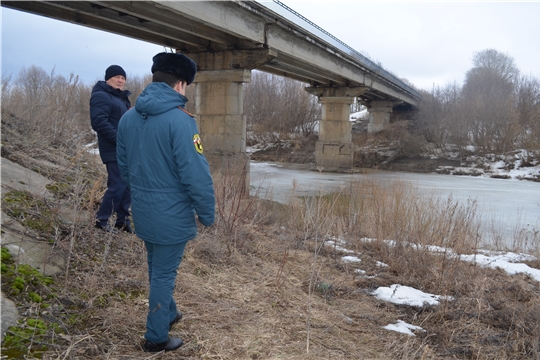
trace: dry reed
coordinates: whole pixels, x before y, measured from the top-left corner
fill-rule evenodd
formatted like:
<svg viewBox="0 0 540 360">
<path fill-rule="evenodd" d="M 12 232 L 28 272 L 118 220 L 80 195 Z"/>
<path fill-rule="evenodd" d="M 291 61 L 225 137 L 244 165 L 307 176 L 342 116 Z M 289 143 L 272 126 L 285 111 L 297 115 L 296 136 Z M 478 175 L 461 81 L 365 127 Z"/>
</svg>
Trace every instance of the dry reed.
<svg viewBox="0 0 540 360">
<path fill-rule="evenodd" d="M 54 286 L 41 291 L 50 295 L 48 308 L 19 299 L 25 317 L 38 317 L 49 324 L 56 323 L 39 341 L 48 349 L 33 355 L 46 359 L 454 359 L 537 359 L 540 355 L 540 283 L 525 275 L 508 275 L 501 270 L 488 269 L 460 261 L 455 255 L 472 253 L 477 250 L 482 239 L 476 220 L 476 204 L 459 205 L 451 199 L 420 196 L 414 188 L 400 182 L 382 184 L 369 181 L 354 182 L 332 194 L 321 193 L 311 198 L 297 198 L 291 193 L 291 203 L 283 205 L 245 195 L 245 179 L 225 174 L 215 176 L 219 220 L 212 229 L 202 229 L 198 238 L 189 243 L 180 268 L 174 297 L 185 317 L 171 333 L 183 337 L 186 345 L 174 353 L 144 354 L 140 346 L 145 329 L 148 287 L 144 246 L 135 235 L 106 236 L 92 226 L 98 197 L 104 190 L 104 168 L 93 154 L 79 153 L 89 138 L 82 131 L 76 141 L 58 141 L 57 135 L 75 127 L 76 118 L 60 112 L 49 113 L 51 129 L 42 139 L 29 137 L 35 124 L 15 110 L 2 112 L 3 139 L 2 155 L 34 169 L 65 186 L 49 204 L 55 217 L 53 232 L 40 234 L 42 239 L 54 239 L 54 251 L 64 256 L 68 264 Z M 436 306 L 409 307 L 376 300 L 370 293 L 378 287 L 400 284 L 453 298 Z M 402 320 L 426 329 L 413 337 L 385 330 L 382 326 Z M 362 262 L 344 263 L 342 249 L 325 245 L 328 239 L 342 239 Z M 538 240 L 538 233 L 523 234 L 527 245 Z M 433 244 L 446 251 L 433 252 Z M 540 266 L 539 261 L 530 261 L 531 266 Z M 34 353 L 28 348 L 27 359 Z M 356 270 L 366 271 L 361 277 Z"/>
</svg>

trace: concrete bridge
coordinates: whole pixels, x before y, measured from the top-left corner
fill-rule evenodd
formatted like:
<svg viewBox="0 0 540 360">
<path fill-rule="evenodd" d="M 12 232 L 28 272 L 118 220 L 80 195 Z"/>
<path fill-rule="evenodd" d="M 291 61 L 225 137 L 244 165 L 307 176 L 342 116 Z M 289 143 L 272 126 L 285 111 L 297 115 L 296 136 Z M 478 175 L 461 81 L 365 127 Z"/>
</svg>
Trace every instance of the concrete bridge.
<svg viewBox="0 0 540 360">
<path fill-rule="evenodd" d="M 323 106 L 318 141 L 316 145 L 316 166 L 338 171 L 352 168 L 353 154 L 349 117 L 350 105 L 357 99 L 368 108 L 370 115 L 368 130 L 374 132 L 382 130 L 390 123 L 391 117 L 414 108 L 421 95 L 410 86 L 278 1 L 273 2 L 211 1 L 1 1 L 2 6 L 110 32 L 172 48 L 191 57 L 199 65 L 196 80 L 196 116 L 205 147 L 205 153 L 213 171 L 246 169 L 249 173 L 249 156 L 245 151 L 246 119 L 243 113 L 243 84 L 251 81 L 251 71 L 255 69 L 308 83 L 307 91 L 316 96 Z"/>
</svg>

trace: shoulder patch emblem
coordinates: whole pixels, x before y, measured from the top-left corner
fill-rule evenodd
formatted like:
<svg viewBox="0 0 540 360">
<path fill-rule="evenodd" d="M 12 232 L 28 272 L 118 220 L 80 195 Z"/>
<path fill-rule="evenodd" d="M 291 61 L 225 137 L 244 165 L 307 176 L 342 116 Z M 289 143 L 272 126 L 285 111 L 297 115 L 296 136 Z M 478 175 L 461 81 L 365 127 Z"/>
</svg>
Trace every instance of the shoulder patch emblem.
<svg viewBox="0 0 540 360">
<path fill-rule="evenodd" d="M 197 134 L 196 133 L 193 137 L 193 143 L 196 151 L 200 154 L 204 153 L 203 152 L 203 149 L 201 140 L 199 135 Z"/>
</svg>

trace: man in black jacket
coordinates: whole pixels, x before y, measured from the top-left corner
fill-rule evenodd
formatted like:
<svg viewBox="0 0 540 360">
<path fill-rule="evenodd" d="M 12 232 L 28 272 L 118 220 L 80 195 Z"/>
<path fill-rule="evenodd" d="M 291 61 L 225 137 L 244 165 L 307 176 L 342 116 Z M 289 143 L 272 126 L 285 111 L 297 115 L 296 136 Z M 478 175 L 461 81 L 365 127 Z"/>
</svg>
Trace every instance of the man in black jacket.
<svg viewBox="0 0 540 360">
<path fill-rule="evenodd" d="M 116 134 L 120 118 L 131 106 L 128 96 L 132 93 L 124 89 L 126 74 L 122 67 L 115 65 L 111 65 L 105 70 L 105 81 L 98 81 L 92 91 L 90 102 L 90 115 L 92 127 L 97 133 L 100 156 L 107 168 L 108 178 L 106 191 L 99 209 L 96 215 L 96 227 L 111 233 L 117 233 L 116 228 L 131 233 L 135 233 L 129 221 L 131 200 L 130 192 L 120 175 L 116 157 Z M 114 228 L 109 222 L 109 218 L 116 212 L 116 218 Z"/>
</svg>

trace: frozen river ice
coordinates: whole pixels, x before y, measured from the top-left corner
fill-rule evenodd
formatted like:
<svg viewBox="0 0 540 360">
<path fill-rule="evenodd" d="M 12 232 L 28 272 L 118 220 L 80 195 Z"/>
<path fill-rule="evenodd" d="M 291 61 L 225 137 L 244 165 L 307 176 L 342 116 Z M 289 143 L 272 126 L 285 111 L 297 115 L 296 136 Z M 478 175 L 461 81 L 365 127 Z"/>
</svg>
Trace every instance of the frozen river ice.
<svg viewBox="0 0 540 360">
<path fill-rule="evenodd" d="M 259 189 L 259 196 L 264 198 L 270 196 L 273 200 L 285 203 L 291 195 L 294 181 L 296 196 L 306 196 L 329 192 L 337 190 L 351 181 L 366 179 L 379 182 L 400 180 L 411 184 L 421 192 L 433 193 L 446 198 L 450 196 L 455 200 L 466 205 L 468 200 L 476 200 L 480 220 L 484 229 L 494 228 L 509 238 L 519 229 L 540 230 L 540 183 L 525 180 L 507 179 L 497 179 L 478 177 L 417 173 L 375 171 L 365 174 L 351 174 L 320 172 L 311 170 L 305 165 L 258 162 L 252 161 L 250 169 L 250 181 L 253 195 Z"/>
</svg>

